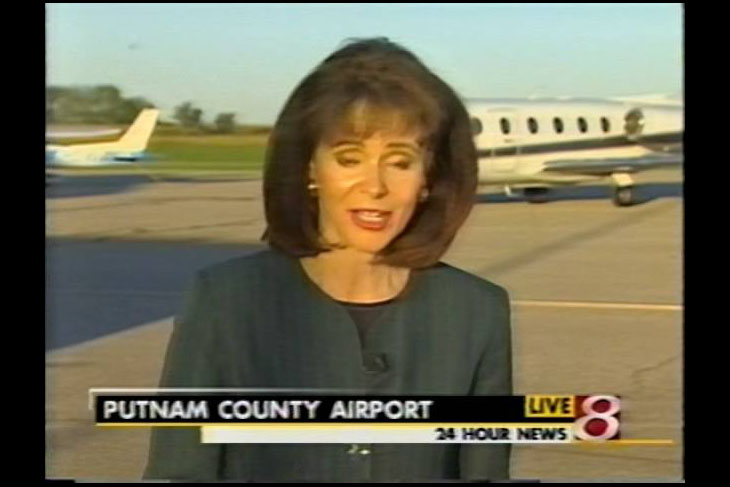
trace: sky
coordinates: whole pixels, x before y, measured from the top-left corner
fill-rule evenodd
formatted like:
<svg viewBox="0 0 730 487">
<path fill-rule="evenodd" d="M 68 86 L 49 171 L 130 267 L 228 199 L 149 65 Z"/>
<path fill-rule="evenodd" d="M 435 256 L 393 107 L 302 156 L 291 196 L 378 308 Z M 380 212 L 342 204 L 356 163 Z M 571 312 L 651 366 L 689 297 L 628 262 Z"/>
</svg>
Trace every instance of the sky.
<svg viewBox="0 0 730 487">
<path fill-rule="evenodd" d="M 170 118 L 176 105 L 189 101 L 203 110 L 204 120 L 211 121 L 220 112 L 234 112 L 239 123 L 272 125 L 288 96 L 301 79 L 347 39 L 384 36 L 408 48 L 464 98 L 552 96 L 579 96 L 600 97 L 663 93 L 681 95 L 683 80 L 683 8 L 679 4 L 147 4 L 46 4 L 46 85 L 65 86 L 112 84 L 119 87 L 124 97 L 144 96 L 162 110 L 162 118 Z"/>
</svg>

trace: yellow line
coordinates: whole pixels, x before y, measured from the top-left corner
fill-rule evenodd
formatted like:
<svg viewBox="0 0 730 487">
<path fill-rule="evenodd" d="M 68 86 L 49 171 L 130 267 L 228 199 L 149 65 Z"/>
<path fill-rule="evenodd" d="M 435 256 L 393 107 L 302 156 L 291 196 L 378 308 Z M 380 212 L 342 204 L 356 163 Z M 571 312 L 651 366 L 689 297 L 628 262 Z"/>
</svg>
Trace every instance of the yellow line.
<svg viewBox="0 0 730 487">
<path fill-rule="evenodd" d="M 576 441 L 573 443 L 588 446 L 619 446 L 642 445 L 670 446 L 676 444 L 675 440 L 655 439 L 621 439 L 619 440 L 595 441 Z"/>
<path fill-rule="evenodd" d="M 550 301 L 528 300 L 513 300 L 512 304 L 518 306 L 554 307 L 563 308 L 578 308 L 601 309 L 641 310 L 656 311 L 679 311 L 683 310 L 683 305 L 659 304 L 625 303 L 595 302 L 585 301 Z"/>
</svg>

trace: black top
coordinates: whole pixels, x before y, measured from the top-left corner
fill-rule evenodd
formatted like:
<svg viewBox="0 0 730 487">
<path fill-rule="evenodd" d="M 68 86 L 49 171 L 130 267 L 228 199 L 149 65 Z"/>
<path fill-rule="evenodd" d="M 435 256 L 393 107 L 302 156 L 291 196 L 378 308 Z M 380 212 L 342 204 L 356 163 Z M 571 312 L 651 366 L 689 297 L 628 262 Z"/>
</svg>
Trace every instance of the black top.
<svg viewBox="0 0 730 487">
<path fill-rule="evenodd" d="M 336 301 L 346 308 L 355 324 L 359 334 L 361 346 L 364 344 L 366 334 L 372 325 L 387 307 L 393 302 L 395 298 L 384 301 L 373 303 L 356 303 L 341 301 Z"/>
<path fill-rule="evenodd" d="M 308 279 L 298 260 L 276 251 L 267 250 L 212 266 L 200 272 L 176 321 L 163 368 L 161 387 L 201 387 L 336 389 L 362 395 L 382 394 L 405 395 L 511 395 L 510 303 L 506 291 L 495 284 L 445 264 L 412 273 L 405 290 L 375 316 L 369 315 L 369 330 L 360 341 L 351 314 Z M 153 428 L 146 478 L 169 479 L 226 479 L 274 481 L 278 480 L 331 482 L 401 480 L 472 479 L 503 479 L 509 476 L 509 444 L 480 445 L 438 444 L 376 444 L 363 451 L 346 444 L 201 444 L 198 428 Z"/>
</svg>

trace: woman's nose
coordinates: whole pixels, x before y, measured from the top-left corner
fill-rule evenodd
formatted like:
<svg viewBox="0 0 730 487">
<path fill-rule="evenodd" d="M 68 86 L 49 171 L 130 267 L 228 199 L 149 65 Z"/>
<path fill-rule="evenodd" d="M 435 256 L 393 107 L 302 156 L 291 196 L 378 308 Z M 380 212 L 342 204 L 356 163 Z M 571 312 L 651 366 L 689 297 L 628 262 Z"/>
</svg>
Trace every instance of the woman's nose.
<svg viewBox="0 0 730 487">
<path fill-rule="evenodd" d="M 388 190 L 384 179 L 383 168 L 381 168 L 379 164 L 369 168 L 368 168 L 364 176 L 363 187 L 365 192 L 369 195 L 374 198 L 382 197 L 387 194 Z"/>
</svg>

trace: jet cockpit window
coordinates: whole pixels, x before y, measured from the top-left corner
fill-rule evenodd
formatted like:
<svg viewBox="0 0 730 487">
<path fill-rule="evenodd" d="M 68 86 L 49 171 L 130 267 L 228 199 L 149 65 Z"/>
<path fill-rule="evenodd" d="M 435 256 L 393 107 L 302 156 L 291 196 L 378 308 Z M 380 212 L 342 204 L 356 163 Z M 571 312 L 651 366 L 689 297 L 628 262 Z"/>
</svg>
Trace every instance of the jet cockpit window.
<svg viewBox="0 0 730 487">
<path fill-rule="evenodd" d="M 527 122 L 530 133 L 534 134 L 538 132 L 538 124 L 535 118 L 531 117 L 530 117 Z"/>
<path fill-rule="evenodd" d="M 601 125 L 601 127 L 604 133 L 608 133 L 610 130 L 610 123 L 607 117 L 601 117 L 600 121 Z"/>
<path fill-rule="evenodd" d="M 554 129 L 556 133 L 562 133 L 564 128 L 563 122 L 561 118 L 557 117 L 556 116 L 553 120 Z"/>
<path fill-rule="evenodd" d="M 587 122 L 585 118 L 581 117 L 580 116 L 577 120 L 577 124 L 579 129 L 581 133 L 583 133 L 587 132 L 588 128 Z"/>
<path fill-rule="evenodd" d="M 500 127 L 503 134 L 509 134 L 511 129 L 509 120 L 505 118 L 501 118 L 500 121 Z"/>
<path fill-rule="evenodd" d="M 483 130 L 483 126 L 481 121 L 479 118 L 473 117 L 470 119 L 472 135 L 477 135 L 481 134 Z"/>
</svg>

